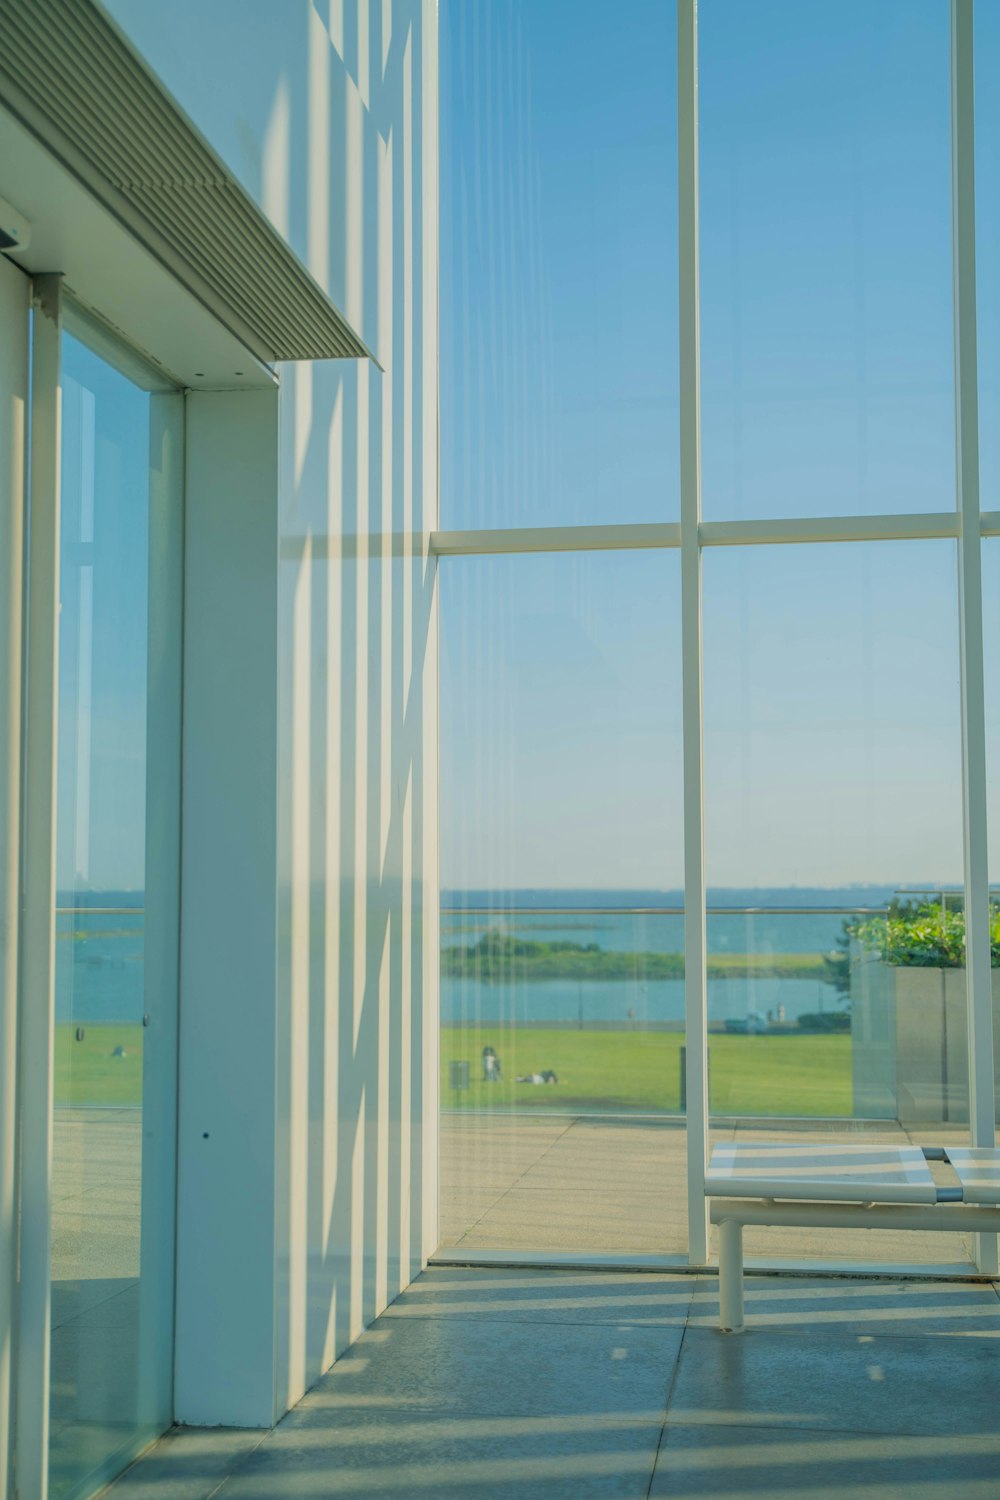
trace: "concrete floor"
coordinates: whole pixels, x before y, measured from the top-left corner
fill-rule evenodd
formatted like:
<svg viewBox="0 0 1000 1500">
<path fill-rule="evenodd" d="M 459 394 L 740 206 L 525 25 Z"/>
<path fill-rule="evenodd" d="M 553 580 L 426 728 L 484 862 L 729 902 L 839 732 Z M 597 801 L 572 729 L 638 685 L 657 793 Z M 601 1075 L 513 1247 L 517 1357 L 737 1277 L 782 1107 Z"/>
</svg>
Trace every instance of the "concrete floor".
<svg viewBox="0 0 1000 1500">
<path fill-rule="evenodd" d="M 784 1366 L 766 1374 L 749 1365 L 749 1399 L 740 1372 L 748 1354 L 722 1354 L 713 1327 L 713 1279 L 438 1271 L 424 1276 L 273 1435 L 211 1433 L 168 1438 L 135 1474 L 160 1500 L 198 1500 L 224 1481 L 223 1500 L 296 1493 L 365 1496 L 406 1492 L 449 1495 L 645 1495 L 659 1445 L 658 1494 L 751 1494 L 725 1485 L 747 1465 L 798 1464 L 801 1446 L 771 1429 L 794 1424 L 757 1409 L 759 1386 L 781 1390 Z M 529 1116 L 444 1116 L 442 1131 L 442 1243 L 459 1249 L 682 1255 L 686 1248 L 685 1130 L 675 1123 Z M 62 1110 L 55 1123 L 53 1234 L 52 1480 L 54 1496 L 69 1493 L 132 1439 L 138 1428 L 141 1119 L 137 1111 Z M 812 1333 L 897 1340 L 966 1332 L 976 1346 L 997 1335 L 994 1293 L 961 1287 L 769 1282 L 751 1292 L 752 1349 L 773 1332 L 788 1340 L 808 1310 L 810 1330 L 799 1375 L 811 1381 Z M 964 1236 L 762 1230 L 747 1233 L 748 1256 L 895 1261 L 914 1265 L 968 1260 Z M 702 1344 L 720 1358 L 738 1388 L 723 1420 L 700 1404 L 689 1421 L 676 1416 Z M 407 1388 L 352 1385 L 351 1372 L 381 1371 L 387 1348 L 409 1372 Z M 712 1133 L 717 1140 L 774 1138 L 781 1125 L 751 1130 L 733 1125 Z M 869 1448 L 844 1448 L 838 1428 L 820 1452 L 849 1464 Z M 309 1476 L 299 1491 L 267 1476 L 283 1463 Z M 865 1139 L 924 1143 L 925 1138 L 889 1127 Z M 1000 1466 L 990 1488 L 960 1492 L 1000 1500 Z M 957 1491 L 930 1487 L 912 1493 L 950 1499 Z M 756 1494 L 782 1493 L 773 1474 Z M 817 1417 L 805 1400 L 802 1423 L 815 1428 Z M 320 1471 L 310 1469 L 313 1444 L 323 1456 Z M 855 1133 L 833 1132 L 825 1139 L 859 1139 Z M 668 1388 L 671 1415 L 661 1443 Z M 687 1463 L 691 1486 L 676 1488 Z M 670 1484 L 661 1475 L 673 1448 Z M 889 1468 L 904 1452 L 889 1447 Z M 857 1314 L 863 1335 L 844 1320 Z"/>
<path fill-rule="evenodd" d="M 715 1279 L 692 1276 L 432 1269 L 416 1281 L 272 1433 L 174 1430 L 106 1492 L 109 1500 L 258 1500 L 426 1496 L 430 1500 L 658 1500 L 771 1500 L 996 1500 L 1000 1493 L 1000 1297 L 991 1285 L 752 1278 L 748 1283 L 748 1331 L 736 1337 L 718 1333 Z"/>
</svg>

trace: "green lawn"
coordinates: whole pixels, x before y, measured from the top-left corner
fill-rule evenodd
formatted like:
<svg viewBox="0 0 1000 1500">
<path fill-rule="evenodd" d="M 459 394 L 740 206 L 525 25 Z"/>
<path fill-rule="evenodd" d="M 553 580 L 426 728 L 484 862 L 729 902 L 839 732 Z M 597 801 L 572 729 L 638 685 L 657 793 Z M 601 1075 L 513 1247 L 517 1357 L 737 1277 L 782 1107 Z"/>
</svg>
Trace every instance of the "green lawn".
<svg viewBox="0 0 1000 1500">
<path fill-rule="evenodd" d="M 680 1049 L 684 1039 L 681 1033 L 493 1027 L 478 1029 L 443 1028 L 441 1042 L 441 1087 L 444 1106 L 466 1108 L 517 1106 L 537 1108 L 676 1112 L 679 1107 Z M 710 1037 L 711 1107 L 715 1112 L 772 1115 L 850 1116 L 852 1108 L 850 1036 L 846 1034 L 755 1036 L 714 1034 Z M 481 1080 L 481 1052 L 490 1043 L 500 1056 L 504 1081 L 494 1085 Z M 470 1089 L 458 1094 L 449 1087 L 449 1063 L 454 1059 L 470 1062 Z M 556 1072 L 560 1081 L 554 1086 L 515 1084 L 515 1076 L 550 1069 Z"/>
<path fill-rule="evenodd" d="M 74 1025 L 60 1024 L 55 1027 L 54 1048 L 54 1096 L 56 1105 L 88 1104 L 121 1105 L 138 1105 L 141 1101 L 143 1027 L 133 1024 L 90 1024 L 84 1027 L 84 1041 L 76 1042 Z M 125 1052 L 125 1057 L 113 1057 L 114 1050 L 121 1045 Z"/>
<path fill-rule="evenodd" d="M 675 1112 L 679 1107 L 679 1050 L 684 1038 L 680 1033 L 494 1027 L 478 1029 L 443 1028 L 441 1039 L 442 1102 L 447 1106 L 475 1109 L 519 1106 L 534 1109 Z M 850 1116 L 852 1110 L 850 1035 L 746 1036 L 715 1034 L 710 1037 L 712 1110 L 723 1114 Z M 76 1042 L 73 1026 L 59 1025 L 55 1037 L 55 1098 L 57 1104 L 136 1105 L 141 1098 L 143 1028 L 132 1025 L 87 1025 L 83 1042 Z M 481 1081 L 481 1052 L 488 1042 L 499 1052 L 504 1081 L 492 1085 Z M 449 1087 L 449 1064 L 452 1059 L 469 1061 L 471 1087 L 457 1096 Z M 552 1069 L 560 1076 L 556 1086 L 516 1085 L 515 1075 Z M 124 1059 L 112 1056 L 118 1045 L 126 1050 Z"/>
</svg>

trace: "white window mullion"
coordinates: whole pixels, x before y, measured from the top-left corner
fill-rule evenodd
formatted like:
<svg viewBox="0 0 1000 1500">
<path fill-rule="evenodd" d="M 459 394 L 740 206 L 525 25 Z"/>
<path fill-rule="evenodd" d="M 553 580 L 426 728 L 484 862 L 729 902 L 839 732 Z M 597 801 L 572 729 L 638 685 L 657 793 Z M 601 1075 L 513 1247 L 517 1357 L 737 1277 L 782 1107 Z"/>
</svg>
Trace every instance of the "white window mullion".
<svg viewBox="0 0 1000 1500">
<path fill-rule="evenodd" d="M 976 320 L 973 0 L 951 0 L 951 121 L 957 495 L 960 524 L 958 558 L 961 660 L 961 703 L 963 775 L 963 820 L 969 1068 L 970 1133 L 973 1146 L 993 1146 L 995 1139 L 995 1115 L 989 894 L 988 883 L 986 750 L 985 731 Z M 976 1260 L 983 1271 L 998 1272 L 996 1235 L 976 1235 Z"/>
<path fill-rule="evenodd" d="M 20 1092 L 20 1263 L 18 1364 L 16 1390 L 16 1494 L 45 1500 L 47 1493 L 50 1335 L 51 1327 L 51 1192 L 54 990 L 55 827 L 58 659 L 61 277 L 43 275 L 34 280 L 31 397 L 31 469 L 28 533 L 25 725 L 22 927 L 21 931 L 19 1076 L 27 1084 Z"/>
<path fill-rule="evenodd" d="M 12 1408 L 13 1352 L 16 1316 L 16 1096 L 18 917 L 20 905 L 20 837 L 21 703 L 23 589 L 24 453 L 28 371 L 29 280 L 7 260 L 0 259 L 0 560 L 0 1496 L 7 1496 L 12 1456 L 10 1440 Z"/>
<path fill-rule="evenodd" d="M 702 610 L 700 526 L 701 512 L 699 252 L 698 213 L 697 0 L 678 0 L 679 298 L 682 632 L 683 674 L 685 954 L 685 994 L 689 1261 L 699 1265 L 708 1261 L 709 1231 L 704 1187 L 708 1153 L 708 1102 L 705 871 L 703 796 Z"/>
</svg>

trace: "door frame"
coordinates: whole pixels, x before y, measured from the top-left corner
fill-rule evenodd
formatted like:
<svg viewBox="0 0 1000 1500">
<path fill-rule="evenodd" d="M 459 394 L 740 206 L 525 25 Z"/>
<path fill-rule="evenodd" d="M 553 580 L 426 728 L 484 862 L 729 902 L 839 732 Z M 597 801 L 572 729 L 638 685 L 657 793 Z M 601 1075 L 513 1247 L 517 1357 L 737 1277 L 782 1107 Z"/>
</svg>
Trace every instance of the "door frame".
<svg viewBox="0 0 1000 1500">
<path fill-rule="evenodd" d="M 19 1277 L 16 1289 L 13 1411 L 15 1442 L 0 1495 L 45 1500 L 48 1493 L 52 1248 L 51 1244 L 55 1005 L 56 844 L 60 577 L 61 357 L 63 335 L 68 332 L 150 394 L 148 655 L 147 659 L 145 1009 L 150 1019 L 144 1036 L 140 1321 L 140 1347 L 163 1347 L 170 1355 L 139 1381 L 137 1416 L 163 1410 L 172 1420 L 179 923 L 185 395 L 64 294 L 60 275 L 34 277 L 31 287 L 30 467 L 26 500 L 24 622 L 21 651 L 24 705 L 20 753 L 20 920 L 17 965 L 17 1150 L 20 1162 L 14 1219 Z M 148 1421 L 90 1477 L 95 1487 L 107 1482 L 163 1429 Z"/>
</svg>

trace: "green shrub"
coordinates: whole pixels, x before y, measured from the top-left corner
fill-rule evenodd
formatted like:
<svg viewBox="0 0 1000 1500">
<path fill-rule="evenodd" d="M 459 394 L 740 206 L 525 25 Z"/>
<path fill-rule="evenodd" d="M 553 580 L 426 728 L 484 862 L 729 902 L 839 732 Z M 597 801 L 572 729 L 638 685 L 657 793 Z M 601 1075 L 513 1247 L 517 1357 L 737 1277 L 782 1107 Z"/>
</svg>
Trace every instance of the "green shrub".
<svg viewBox="0 0 1000 1500">
<path fill-rule="evenodd" d="M 849 1031 L 851 1024 L 850 1014 L 846 1011 L 833 1012 L 804 1013 L 798 1017 L 797 1025 L 804 1032 L 830 1032 Z"/>
<path fill-rule="evenodd" d="M 838 940 L 837 949 L 826 958 L 828 977 L 842 995 L 850 994 L 850 950 L 853 942 L 893 967 L 960 968 L 965 966 L 965 915 L 963 909 L 943 909 L 938 901 L 902 901 L 897 899 L 888 906 L 885 916 L 845 919 L 842 936 Z M 991 954 L 993 967 L 1000 967 L 1000 910 L 991 907 Z"/>
</svg>

